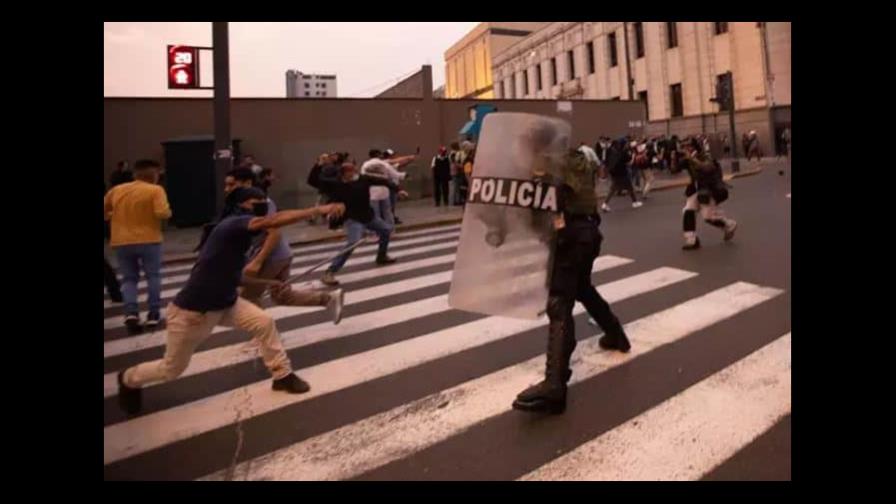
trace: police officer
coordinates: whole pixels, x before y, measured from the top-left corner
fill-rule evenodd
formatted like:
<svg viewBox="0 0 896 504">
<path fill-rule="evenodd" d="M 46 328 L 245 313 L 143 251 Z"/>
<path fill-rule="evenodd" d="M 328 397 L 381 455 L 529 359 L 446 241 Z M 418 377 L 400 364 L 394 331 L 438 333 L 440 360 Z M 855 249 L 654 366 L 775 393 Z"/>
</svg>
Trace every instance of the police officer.
<svg viewBox="0 0 896 504">
<path fill-rule="evenodd" d="M 576 345 L 572 312 L 576 300 L 581 302 L 603 331 L 599 344 L 604 349 L 629 352 L 630 345 L 622 326 L 591 282 L 591 275 L 594 259 L 599 255 L 602 236 L 599 230 L 600 218 L 597 212 L 597 201 L 595 193 L 595 170 L 580 151 L 569 150 L 561 166 L 561 179 L 552 181 L 559 186 L 561 211 L 554 219 L 556 245 L 547 308 L 549 323 L 545 380 L 521 392 L 513 403 L 515 409 L 559 414 L 565 412 L 567 384 L 571 376 L 570 359 Z"/>
</svg>

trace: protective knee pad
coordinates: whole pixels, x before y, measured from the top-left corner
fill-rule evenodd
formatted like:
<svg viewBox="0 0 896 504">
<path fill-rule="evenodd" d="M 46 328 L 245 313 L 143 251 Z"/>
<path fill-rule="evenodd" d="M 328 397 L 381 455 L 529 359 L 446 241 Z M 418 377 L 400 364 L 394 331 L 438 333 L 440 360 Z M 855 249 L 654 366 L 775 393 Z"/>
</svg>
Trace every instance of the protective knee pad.
<svg viewBox="0 0 896 504">
<path fill-rule="evenodd" d="M 686 232 L 691 232 L 696 230 L 696 211 L 692 210 L 685 209 L 683 213 L 683 230 Z"/>
</svg>

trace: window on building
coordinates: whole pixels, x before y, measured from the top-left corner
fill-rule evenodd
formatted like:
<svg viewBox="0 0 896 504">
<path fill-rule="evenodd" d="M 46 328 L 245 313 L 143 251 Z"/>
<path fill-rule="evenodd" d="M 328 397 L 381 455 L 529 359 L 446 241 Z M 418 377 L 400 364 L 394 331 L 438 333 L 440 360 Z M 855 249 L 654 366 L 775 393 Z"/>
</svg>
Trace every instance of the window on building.
<svg viewBox="0 0 896 504">
<path fill-rule="evenodd" d="M 616 35 L 617 34 L 613 33 L 608 36 L 608 43 L 610 64 L 610 68 L 616 67 L 618 65 L 617 50 L 617 46 Z"/>
<path fill-rule="evenodd" d="M 644 57 L 644 44 L 643 27 L 643 23 L 637 21 L 634 25 L 635 38 L 636 54 L 636 59 Z"/>
<path fill-rule="evenodd" d="M 678 47 L 677 24 L 676 22 L 666 22 L 667 40 L 667 48 L 673 48 Z"/>
<path fill-rule="evenodd" d="M 728 31 L 728 22 L 716 22 L 714 23 L 715 29 L 715 34 L 717 35 L 725 33 L 729 32 Z"/>
<path fill-rule="evenodd" d="M 646 90 L 638 92 L 638 100 L 644 103 L 645 109 L 649 111 L 648 96 L 648 92 Z"/>
<path fill-rule="evenodd" d="M 542 83 L 541 67 L 539 63 L 536 66 L 536 89 L 537 91 L 541 91 L 543 86 Z"/>
<path fill-rule="evenodd" d="M 522 73 L 523 85 L 523 95 L 528 97 L 529 93 L 528 74 L 528 70 L 524 69 Z"/>
<path fill-rule="evenodd" d="M 551 85 L 553 86 L 557 84 L 558 83 L 557 74 L 557 66 L 556 57 L 555 57 L 551 59 Z"/>
<path fill-rule="evenodd" d="M 306 82 L 305 84 L 304 82 L 304 86 L 307 90 L 308 89 L 310 88 L 310 84 Z"/>
<path fill-rule="evenodd" d="M 728 112 L 730 109 L 730 104 L 728 99 L 726 99 L 726 95 L 730 92 L 731 87 L 730 74 L 726 73 L 717 76 L 716 83 L 716 98 L 720 113 L 721 112 Z"/>
<path fill-rule="evenodd" d="M 567 55 L 569 72 L 569 79 L 571 80 L 575 78 L 576 76 L 574 58 L 574 54 L 572 50 L 567 51 Z"/>
<path fill-rule="evenodd" d="M 594 74 L 595 72 L 594 46 L 593 41 L 587 43 L 586 48 L 587 48 L 588 68 L 589 74 Z"/>
<path fill-rule="evenodd" d="M 305 96 L 310 96 L 310 92 L 306 91 L 305 94 Z"/>
<path fill-rule="evenodd" d="M 672 117 L 679 117 L 683 116 L 683 111 L 682 88 L 681 83 L 670 86 L 671 114 Z"/>
</svg>

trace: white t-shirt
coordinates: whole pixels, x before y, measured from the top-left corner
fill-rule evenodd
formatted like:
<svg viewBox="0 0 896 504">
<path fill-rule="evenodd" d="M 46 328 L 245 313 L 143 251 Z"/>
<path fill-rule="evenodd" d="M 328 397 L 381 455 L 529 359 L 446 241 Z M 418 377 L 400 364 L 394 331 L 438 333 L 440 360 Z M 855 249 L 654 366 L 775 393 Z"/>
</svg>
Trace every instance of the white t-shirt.
<svg viewBox="0 0 896 504">
<path fill-rule="evenodd" d="M 387 178 L 394 183 L 398 183 L 406 177 L 406 173 L 395 170 L 393 166 L 387 162 L 377 158 L 373 158 L 366 161 L 362 164 L 360 174 L 365 175 L 376 176 L 382 178 Z M 370 189 L 370 197 L 371 201 L 377 201 L 389 198 L 389 188 L 385 186 L 372 186 Z"/>
<path fill-rule="evenodd" d="M 598 157 L 594 149 L 586 145 L 582 145 L 577 149 L 582 152 L 588 161 L 596 164 L 600 164 Z"/>
</svg>

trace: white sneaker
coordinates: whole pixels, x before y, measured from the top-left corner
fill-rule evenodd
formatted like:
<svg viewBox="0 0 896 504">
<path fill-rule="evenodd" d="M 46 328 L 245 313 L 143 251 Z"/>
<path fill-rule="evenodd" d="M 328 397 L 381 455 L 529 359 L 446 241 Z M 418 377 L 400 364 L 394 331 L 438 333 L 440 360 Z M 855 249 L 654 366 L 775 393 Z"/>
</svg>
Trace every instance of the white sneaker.
<svg viewBox="0 0 896 504">
<path fill-rule="evenodd" d="M 605 203 L 604 202 L 601 206 L 601 210 L 605 212 L 610 212 L 611 210 L 611 208 Z"/>
<path fill-rule="evenodd" d="M 730 241 L 733 237 L 735 231 L 737 227 L 737 221 L 730 221 L 730 223 L 725 227 L 724 241 Z"/>
<path fill-rule="evenodd" d="M 632 208 L 638 208 L 644 205 L 643 204 L 641 201 L 636 201 L 632 203 Z"/>
<path fill-rule="evenodd" d="M 340 323 L 342 316 L 342 310 L 344 302 L 344 293 L 343 289 L 337 289 L 329 292 L 330 299 L 327 305 L 327 309 L 332 315 L 334 325 L 338 325 Z"/>
</svg>

